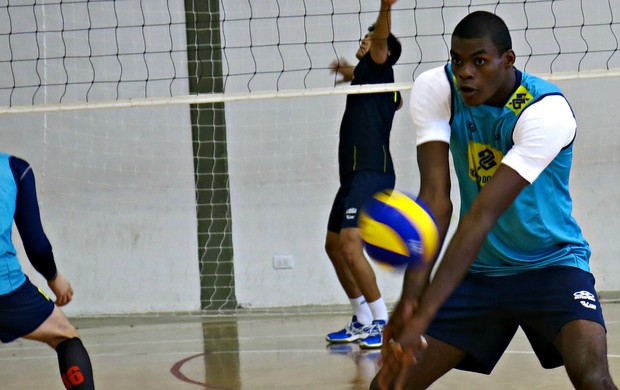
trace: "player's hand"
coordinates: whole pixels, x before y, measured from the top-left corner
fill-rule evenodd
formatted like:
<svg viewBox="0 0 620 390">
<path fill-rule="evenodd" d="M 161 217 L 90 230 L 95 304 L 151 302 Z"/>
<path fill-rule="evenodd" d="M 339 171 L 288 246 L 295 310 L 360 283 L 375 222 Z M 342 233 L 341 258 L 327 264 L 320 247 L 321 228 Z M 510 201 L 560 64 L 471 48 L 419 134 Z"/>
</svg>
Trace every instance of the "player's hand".
<svg viewBox="0 0 620 390">
<path fill-rule="evenodd" d="M 336 59 L 331 62 L 329 67 L 330 69 L 330 73 L 338 73 L 339 70 L 341 66 L 345 66 L 346 64 L 346 60 L 343 58 L 338 58 L 340 59 Z"/>
<path fill-rule="evenodd" d="M 407 321 L 412 318 L 414 312 L 418 305 L 416 300 L 405 300 L 401 298 L 391 315 L 387 324 L 384 329 L 383 339 L 387 341 L 393 340 L 399 338 Z M 382 350 L 388 348 L 387 342 L 383 344 Z"/>
<path fill-rule="evenodd" d="M 73 290 L 68 280 L 61 274 L 58 272 L 56 278 L 47 282 L 49 287 L 52 291 L 56 297 L 55 303 L 59 306 L 63 306 L 71 302 L 73 295 Z"/>
<path fill-rule="evenodd" d="M 387 389 L 402 390 L 410 367 L 418 362 L 416 361 L 426 349 L 428 345 L 424 336 L 418 333 L 409 332 L 407 336 L 410 336 L 407 341 L 398 341 L 390 340 L 382 353 L 383 365 L 378 375 L 378 382 L 381 389 Z"/>
<path fill-rule="evenodd" d="M 401 299 L 395 309 L 388 323 L 384 329 L 382 352 L 382 368 L 378 376 L 378 382 L 382 389 L 388 389 L 393 385 L 395 389 L 400 389 L 404 380 L 409 366 L 416 363 L 416 356 L 420 356 L 422 352 L 426 349 L 426 341 L 420 332 L 416 331 L 417 327 L 411 325 L 415 323 L 414 314 L 417 307 L 417 301 L 405 301 Z"/>
<path fill-rule="evenodd" d="M 342 75 L 342 78 L 336 80 L 336 83 L 341 83 L 351 81 L 352 77 L 353 69 L 354 67 L 345 59 L 341 57 L 341 58 L 334 60 L 330 63 L 330 70 L 332 74 L 334 73 Z"/>
<path fill-rule="evenodd" d="M 396 0 L 382 0 L 385 4 L 390 5 L 390 6 L 396 3 L 398 1 Z"/>
</svg>

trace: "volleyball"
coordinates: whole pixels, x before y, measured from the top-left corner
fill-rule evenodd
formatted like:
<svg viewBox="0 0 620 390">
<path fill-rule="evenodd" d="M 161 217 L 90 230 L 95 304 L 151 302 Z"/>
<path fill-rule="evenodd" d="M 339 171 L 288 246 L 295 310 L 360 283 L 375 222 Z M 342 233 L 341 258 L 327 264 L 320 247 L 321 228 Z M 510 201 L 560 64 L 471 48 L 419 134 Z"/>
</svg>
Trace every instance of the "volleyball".
<svg viewBox="0 0 620 390">
<path fill-rule="evenodd" d="M 437 225 L 430 211 L 416 197 L 391 189 L 376 193 L 364 206 L 360 214 L 358 223 L 366 252 L 374 261 L 391 269 L 401 269 L 410 265 L 419 266 L 427 263 L 434 258 L 439 248 L 439 235 Z"/>
</svg>

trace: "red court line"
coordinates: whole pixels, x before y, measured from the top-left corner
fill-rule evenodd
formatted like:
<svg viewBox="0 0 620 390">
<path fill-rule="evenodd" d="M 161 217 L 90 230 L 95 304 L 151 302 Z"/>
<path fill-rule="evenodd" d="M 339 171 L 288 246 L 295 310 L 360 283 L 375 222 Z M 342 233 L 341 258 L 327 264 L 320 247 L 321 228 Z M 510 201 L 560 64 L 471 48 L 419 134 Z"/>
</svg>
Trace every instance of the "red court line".
<svg viewBox="0 0 620 390">
<path fill-rule="evenodd" d="M 171 367 L 170 372 L 173 376 L 183 382 L 203 387 L 207 389 L 218 390 L 233 390 L 226 387 L 199 382 L 189 378 L 182 373 L 181 369 L 185 363 L 189 361 L 198 357 L 206 355 L 204 352 L 199 354 L 193 355 L 181 360 L 176 363 Z"/>
</svg>

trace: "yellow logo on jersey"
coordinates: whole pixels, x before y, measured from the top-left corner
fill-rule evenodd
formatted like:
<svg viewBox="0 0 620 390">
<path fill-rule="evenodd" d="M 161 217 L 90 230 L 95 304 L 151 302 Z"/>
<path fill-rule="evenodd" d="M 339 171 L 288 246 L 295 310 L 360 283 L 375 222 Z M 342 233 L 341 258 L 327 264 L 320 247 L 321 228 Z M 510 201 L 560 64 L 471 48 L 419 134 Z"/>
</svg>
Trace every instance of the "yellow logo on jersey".
<svg viewBox="0 0 620 390">
<path fill-rule="evenodd" d="M 481 186 L 486 185 L 494 174 L 498 167 L 503 157 L 503 153 L 489 145 L 480 144 L 470 140 L 468 148 L 469 164 L 469 175 L 470 179 L 477 182 Z"/>
<path fill-rule="evenodd" d="M 506 106 L 513 111 L 515 115 L 519 115 L 528 105 L 532 101 L 533 97 L 525 87 L 521 85 L 510 98 Z"/>
</svg>

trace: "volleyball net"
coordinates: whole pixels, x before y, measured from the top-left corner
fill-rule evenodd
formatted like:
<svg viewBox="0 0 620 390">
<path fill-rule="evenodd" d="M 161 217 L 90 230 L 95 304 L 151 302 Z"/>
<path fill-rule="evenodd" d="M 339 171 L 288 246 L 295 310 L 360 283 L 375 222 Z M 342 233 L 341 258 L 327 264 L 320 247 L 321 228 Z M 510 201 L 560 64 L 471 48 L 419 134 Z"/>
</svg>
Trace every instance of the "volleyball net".
<svg viewBox="0 0 620 390">
<path fill-rule="evenodd" d="M 42 208 L 52 240 L 85 296 L 75 310 L 80 313 L 192 310 L 196 301 L 205 310 L 340 304 L 344 297 L 322 248 L 326 218 L 337 183 L 336 147 L 345 94 L 410 89 L 417 74 L 448 61 L 451 30 L 465 14 L 481 9 L 498 13 L 510 27 L 519 68 L 554 80 L 615 79 L 620 75 L 620 4 L 611 0 L 398 1 L 392 9 L 392 31 L 401 41 L 404 50 L 395 70 L 396 84 L 365 86 L 338 86 L 328 64 L 341 57 L 353 62 L 358 43 L 377 16 L 379 0 L 151 0 L 147 1 L 23 0 L 0 3 L 0 112 L 3 123 L 0 135 L 5 151 L 27 158 L 39 173 Z M 401 186 L 416 190 L 414 147 L 406 112 L 396 117 L 392 145 Z M 599 153 L 619 144 L 615 137 L 593 140 L 592 152 Z M 399 287 L 393 276 L 379 276 L 381 283 L 395 285 L 387 298 L 397 298 Z M 114 299 L 101 303 L 99 291 L 108 290 Z M 92 260 L 84 264 L 85 252 Z M 152 286 L 166 286 L 162 292 Z"/>
<path fill-rule="evenodd" d="M 376 18 L 377 1 L 281 1 L 209 1 L 201 2 L 173 0 L 123 1 L 9 1 L 0 8 L 1 33 L 0 112 L 50 110 L 204 103 L 284 97 L 365 92 L 359 88 L 334 88 L 335 76 L 330 74 L 328 65 L 334 57 L 348 56 Z M 609 0 L 592 3 L 578 0 L 460 1 L 426 1 L 422 6 L 403 1 L 394 5 L 393 26 L 405 49 L 396 69 L 399 81 L 387 89 L 406 89 L 420 71 L 446 62 L 451 29 L 465 13 L 478 9 L 486 9 L 503 16 L 511 29 L 521 69 L 553 77 L 585 77 L 603 72 L 619 72 L 620 6 Z M 188 89 L 192 82 L 199 84 L 214 84 L 208 95 Z"/>
</svg>

